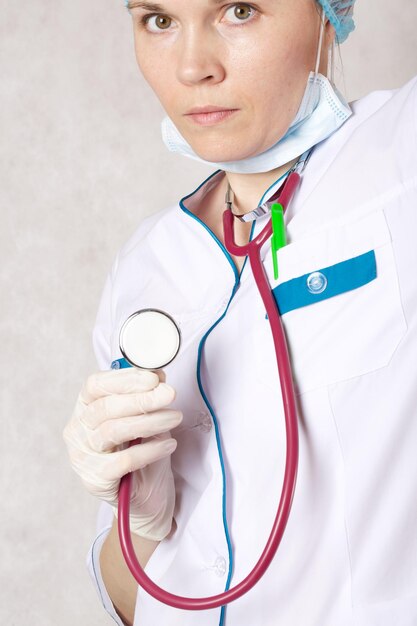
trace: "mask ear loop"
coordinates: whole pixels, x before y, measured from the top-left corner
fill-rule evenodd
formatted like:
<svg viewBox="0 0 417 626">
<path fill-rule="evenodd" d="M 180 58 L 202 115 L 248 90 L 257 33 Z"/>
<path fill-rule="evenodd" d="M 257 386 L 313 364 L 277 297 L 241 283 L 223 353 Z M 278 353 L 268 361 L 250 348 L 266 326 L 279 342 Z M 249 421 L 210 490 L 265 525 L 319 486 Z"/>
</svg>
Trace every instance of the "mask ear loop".
<svg viewBox="0 0 417 626">
<path fill-rule="evenodd" d="M 324 8 L 322 10 L 320 32 L 318 50 L 316 59 L 315 74 L 314 78 L 316 82 L 316 80 L 318 73 L 323 42 L 325 18 L 326 16 Z M 328 52 L 327 77 L 330 83 L 334 86 L 334 61 L 335 39 L 329 47 Z"/>
<path fill-rule="evenodd" d="M 316 60 L 315 73 L 315 77 L 317 77 L 318 72 L 319 68 L 321 55 L 322 47 L 324 32 L 324 25 L 325 13 L 324 8 L 322 11 L 320 28 L 320 32 L 318 48 Z"/>
<path fill-rule="evenodd" d="M 335 48 L 335 44 L 334 39 L 332 43 L 329 47 L 328 54 L 327 77 L 330 83 L 331 83 L 333 87 L 335 86 L 334 75 L 334 70 Z"/>
<path fill-rule="evenodd" d="M 313 87 L 310 91 L 307 104 L 306 105 L 307 109 L 309 108 L 311 99 L 316 97 L 317 93 L 315 86 L 318 79 L 319 69 L 321 54 L 323 40 L 324 30 L 324 24 L 325 12 L 323 8 L 320 23 L 321 21 L 320 28 L 320 33 L 319 38 L 318 49 L 316 58 L 316 62 L 313 79 Z"/>
</svg>

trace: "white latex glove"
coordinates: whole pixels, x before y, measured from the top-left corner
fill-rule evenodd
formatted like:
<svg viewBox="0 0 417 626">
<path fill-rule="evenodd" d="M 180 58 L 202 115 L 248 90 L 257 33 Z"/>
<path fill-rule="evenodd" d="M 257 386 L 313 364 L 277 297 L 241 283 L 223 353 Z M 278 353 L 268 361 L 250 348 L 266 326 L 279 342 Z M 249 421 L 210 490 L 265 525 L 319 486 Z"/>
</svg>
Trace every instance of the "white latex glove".
<svg viewBox="0 0 417 626">
<path fill-rule="evenodd" d="M 170 435 L 170 429 L 179 425 L 183 417 L 180 411 L 164 408 L 175 400 L 176 390 L 159 379 L 165 380 L 165 375 L 135 368 L 97 372 L 89 376 L 78 397 L 73 414 L 63 431 L 63 437 L 68 449 L 71 464 L 89 492 L 112 506 L 117 518 L 118 492 L 121 476 L 133 471 L 131 487 L 130 526 L 132 532 L 149 539 L 160 541 L 170 532 L 175 501 L 175 487 L 171 467 L 171 453 L 175 450 L 177 443 Z M 139 437 L 147 438 L 141 443 L 129 448 L 127 443 Z"/>
</svg>

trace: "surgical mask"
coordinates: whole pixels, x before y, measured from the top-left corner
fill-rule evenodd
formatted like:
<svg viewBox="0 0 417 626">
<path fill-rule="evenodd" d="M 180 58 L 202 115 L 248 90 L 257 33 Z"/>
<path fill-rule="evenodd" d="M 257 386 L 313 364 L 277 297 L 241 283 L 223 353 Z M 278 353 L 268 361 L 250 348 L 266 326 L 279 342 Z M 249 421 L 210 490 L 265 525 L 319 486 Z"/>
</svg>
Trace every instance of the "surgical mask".
<svg viewBox="0 0 417 626">
<path fill-rule="evenodd" d="M 161 125 L 163 141 L 170 151 L 178 153 L 203 163 L 228 172 L 239 173 L 257 173 L 270 171 L 288 163 L 306 151 L 333 134 L 352 114 L 351 108 L 337 88 L 324 76 L 318 72 L 318 68 L 323 38 L 323 20 L 320 32 L 320 38 L 315 71 L 310 72 L 305 91 L 298 112 L 284 136 L 279 139 L 271 148 L 260 154 L 242 160 L 215 163 L 200 158 L 180 133 L 169 117 L 165 117 Z"/>
</svg>

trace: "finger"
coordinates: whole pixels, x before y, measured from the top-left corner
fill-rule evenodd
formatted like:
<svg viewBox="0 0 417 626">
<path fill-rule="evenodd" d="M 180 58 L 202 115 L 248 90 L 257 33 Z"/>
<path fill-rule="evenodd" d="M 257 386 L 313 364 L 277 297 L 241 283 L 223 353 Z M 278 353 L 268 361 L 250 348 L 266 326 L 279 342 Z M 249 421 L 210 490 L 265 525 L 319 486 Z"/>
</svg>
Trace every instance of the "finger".
<svg viewBox="0 0 417 626">
<path fill-rule="evenodd" d="M 171 410 L 167 409 L 152 413 L 118 419 L 108 420 L 95 429 L 86 431 L 89 444 L 92 449 L 96 452 L 106 452 L 113 451 L 115 447 L 121 444 L 132 441 L 139 437 L 146 438 L 167 432 L 176 427 L 182 422 L 183 414 L 179 411 Z"/>
<path fill-rule="evenodd" d="M 94 429 L 107 420 L 118 418 L 122 418 L 157 411 L 164 408 L 172 402 L 175 398 L 176 393 L 174 388 L 164 383 L 159 383 L 157 387 L 148 391 L 144 391 L 137 393 L 115 394 L 102 397 L 90 403 L 83 411 L 79 419 L 87 428 Z"/>
<path fill-rule="evenodd" d="M 137 368 L 123 368 L 125 369 L 95 372 L 88 377 L 80 393 L 79 398 L 81 402 L 87 405 L 100 397 L 104 397 L 113 394 L 120 394 L 147 391 L 156 387 L 160 382 L 158 374 L 152 371 L 145 370 L 141 370 Z"/>
<path fill-rule="evenodd" d="M 106 456 L 106 466 L 104 472 L 104 478 L 111 481 L 119 479 L 127 473 L 142 469 L 148 465 L 172 454 L 178 445 L 175 439 L 170 438 L 169 439 L 152 441 L 135 445 L 124 450 L 115 452 Z"/>
</svg>

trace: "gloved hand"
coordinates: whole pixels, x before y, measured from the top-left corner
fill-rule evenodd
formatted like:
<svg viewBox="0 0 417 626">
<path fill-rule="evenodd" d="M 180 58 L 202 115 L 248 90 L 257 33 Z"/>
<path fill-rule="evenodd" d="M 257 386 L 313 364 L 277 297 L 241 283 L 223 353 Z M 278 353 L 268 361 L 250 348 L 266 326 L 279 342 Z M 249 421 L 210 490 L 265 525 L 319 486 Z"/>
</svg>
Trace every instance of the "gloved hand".
<svg viewBox="0 0 417 626">
<path fill-rule="evenodd" d="M 175 449 L 178 442 L 170 436 L 170 429 L 179 425 L 183 417 L 181 411 L 164 408 L 175 400 L 175 389 L 163 382 L 166 375 L 159 369 L 158 373 L 134 368 L 98 372 L 89 376 L 78 397 L 72 417 L 64 428 L 63 435 L 73 468 L 91 494 L 109 503 L 117 516 L 118 492 L 121 477 L 132 471 L 130 519 L 131 531 L 145 538 L 160 541 L 170 533 L 175 502 L 175 487 L 171 467 L 171 454 Z M 148 438 L 141 443 L 129 448 L 127 443 L 139 437 Z"/>
</svg>

